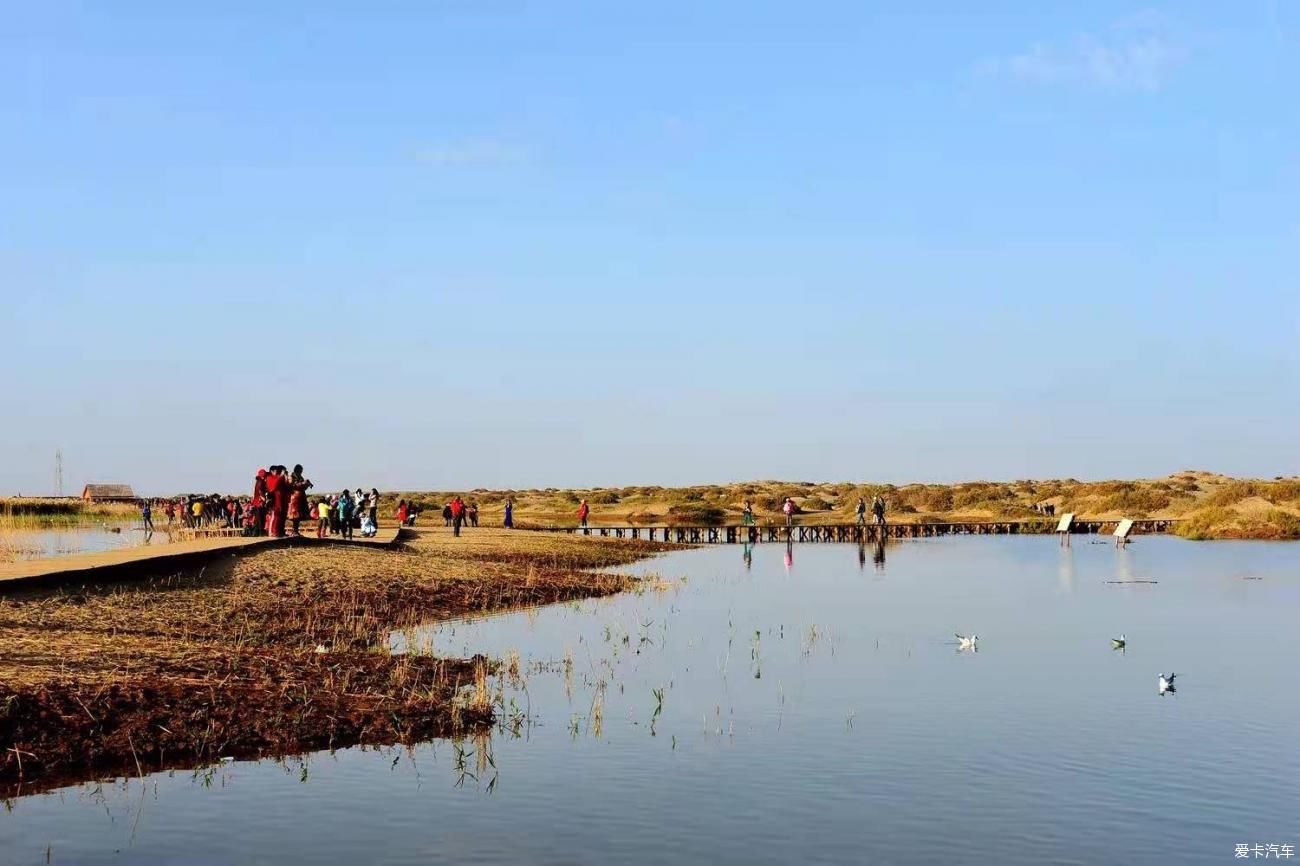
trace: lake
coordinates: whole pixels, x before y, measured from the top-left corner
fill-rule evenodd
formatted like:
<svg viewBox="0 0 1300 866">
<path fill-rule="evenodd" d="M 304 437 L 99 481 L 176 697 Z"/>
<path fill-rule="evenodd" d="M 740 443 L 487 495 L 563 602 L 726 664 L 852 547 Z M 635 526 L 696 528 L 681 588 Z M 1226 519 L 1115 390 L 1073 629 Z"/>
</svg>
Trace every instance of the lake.
<svg viewBox="0 0 1300 866">
<path fill-rule="evenodd" d="M 139 521 L 129 522 L 107 522 L 63 524 L 57 523 L 6 530 L 0 541 L 0 554 L 11 560 L 41 559 L 80 553 L 98 552 L 150 544 L 164 544 L 169 542 L 169 533 L 160 530 L 146 536 Z"/>
<path fill-rule="evenodd" d="M 1195 543 L 1167 537 L 1140 537 L 1127 550 L 1085 535 L 1063 550 L 1052 537 L 955 537 L 887 545 L 719 546 L 663 555 L 632 570 L 657 577 L 640 592 L 441 625 L 393 639 L 447 654 L 487 653 L 508 660 L 501 677 L 501 723 L 491 737 L 402 748 L 351 750 L 75 787 L 13 800 L 0 818 L 0 861 L 67 863 L 956 863 L 1226 863 L 1240 844 L 1300 845 L 1300 740 L 1295 665 L 1300 656 L 1300 546 L 1250 542 Z M 1159 694 L 1157 674 L 1177 672 L 1176 691 Z M 977 649 L 961 649 L 953 633 L 978 633 Z"/>
</svg>

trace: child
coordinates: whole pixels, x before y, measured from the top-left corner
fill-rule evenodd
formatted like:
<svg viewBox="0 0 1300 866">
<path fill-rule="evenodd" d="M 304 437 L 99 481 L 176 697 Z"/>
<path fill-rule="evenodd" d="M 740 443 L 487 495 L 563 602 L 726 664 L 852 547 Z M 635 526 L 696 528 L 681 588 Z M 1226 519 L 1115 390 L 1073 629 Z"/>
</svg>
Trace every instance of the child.
<svg viewBox="0 0 1300 866">
<path fill-rule="evenodd" d="M 325 538 L 330 528 L 331 505 L 328 499 L 321 499 L 318 504 L 316 510 L 316 514 L 318 522 L 317 529 L 317 538 Z"/>
</svg>

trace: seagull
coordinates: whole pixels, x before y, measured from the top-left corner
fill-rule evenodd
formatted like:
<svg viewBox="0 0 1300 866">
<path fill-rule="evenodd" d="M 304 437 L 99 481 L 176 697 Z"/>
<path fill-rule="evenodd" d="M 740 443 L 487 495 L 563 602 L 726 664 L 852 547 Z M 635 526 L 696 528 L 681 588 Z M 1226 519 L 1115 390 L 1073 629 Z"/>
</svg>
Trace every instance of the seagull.
<svg viewBox="0 0 1300 866">
<path fill-rule="evenodd" d="M 954 634 L 958 642 L 958 650 L 977 650 L 978 636 L 974 634 L 967 636 L 960 634 Z"/>
<path fill-rule="evenodd" d="M 1176 674 L 1171 672 L 1170 674 L 1166 675 L 1162 673 L 1158 675 L 1158 686 L 1159 694 L 1163 695 L 1167 692 L 1177 692 L 1174 683 Z"/>
<path fill-rule="evenodd" d="M 1126 647 L 1126 638 L 1124 634 L 1122 634 L 1117 638 L 1112 638 L 1112 649 L 1122 649 Z"/>
</svg>

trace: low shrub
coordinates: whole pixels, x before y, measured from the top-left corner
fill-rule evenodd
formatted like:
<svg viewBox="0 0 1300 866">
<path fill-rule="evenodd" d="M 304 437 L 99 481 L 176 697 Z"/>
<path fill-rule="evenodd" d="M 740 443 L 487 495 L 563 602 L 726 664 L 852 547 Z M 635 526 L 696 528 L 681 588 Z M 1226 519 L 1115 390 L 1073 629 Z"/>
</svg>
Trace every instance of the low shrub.
<svg viewBox="0 0 1300 866">
<path fill-rule="evenodd" d="M 1199 509 L 1175 524 L 1173 529 L 1174 533 L 1182 537 L 1194 540 L 1204 540 L 1217 537 L 1215 530 L 1233 522 L 1236 516 L 1235 512 L 1223 507 L 1211 506 Z"/>
<path fill-rule="evenodd" d="M 1202 504 L 1209 507 L 1222 507 L 1231 505 L 1261 493 L 1260 485 L 1255 482 L 1243 481 L 1233 481 L 1222 486 L 1210 494 L 1204 499 Z"/>
<path fill-rule="evenodd" d="M 709 526 L 722 525 L 726 519 L 726 511 L 718 506 L 705 506 L 673 506 L 669 508 L 667 515 L 667 522 L 671 525 L 686 525 Z"/>
<path fill-rule="evenodd" d="M 1132 517 L 1145 517 L 1151 512 L 1158 511 L 1169 506 L 1172 500 L 1168 495 L 1157 490 L 1133 487 L 1133 489 L 1115 493 L 1102 500 L 1100 508 L 1104 511 L 1119 512 Z"/>
<path fill-rule="evenodd" d="M 1174 531 L 1180 536 L 1194 540 L 1229 539 L 1300 540 L 1300 517 L 1279 509 L 1270 509 L 1267 513 L 1245 515 L 1224 507 L 1211 506 L 1197 511 L 1176 525 Z"/>
</svg>

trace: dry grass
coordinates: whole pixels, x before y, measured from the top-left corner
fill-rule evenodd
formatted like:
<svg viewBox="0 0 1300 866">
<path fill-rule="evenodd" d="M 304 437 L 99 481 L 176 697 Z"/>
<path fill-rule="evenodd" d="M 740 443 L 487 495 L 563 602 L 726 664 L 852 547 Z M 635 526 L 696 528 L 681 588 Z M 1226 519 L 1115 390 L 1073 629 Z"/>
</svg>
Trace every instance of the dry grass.
<svg viewBox="0 0 1300 866">
<path fill-rule="evenodd" d="M 127 519 L 139 515 L 139 507 L 131 503 L 87 503 L 77 498 L 69 497 L 56 498 L 20 497 L 0 497 L 0 517 L 31 518 L 46 521 L 62 521 L 75 522 L 85 519 Z"/>
<path fill-rule="evenodd" d="M 807 524 L 852 522 L 857 498 L 871 499 L 877 492 L 887 500 L 890 519 L 898 523 L 949 521 L 1023 519 L 1041 515 L 1032 508 L 1037 504 L 1052 504 L 1058 513 L 1073 511 L 1080 519 L 1179 518 L 1195 514 L 1198 509 L 1229 504 L 1260 495 L 1285 513 L 1300 507 L 1300 479 L 1242 480 L 1204 472 L 1183 471 L 1165 478 L 1084 482 L 1072 479 L 965 482 L 951 485 L 921 484 L 901 485 L 761 481 L 676 488 L 648 487 L 475 491 L 460 494 L 479 503 L 483 525 L 499 525 L 506 496 L 515 499 L 515 522 L 524 525 L 575 524 L 577 504 L 584 497 L 592 506 L 592 524 L 683 524 L 712 525 L 740 522 L 744 501 L 752 501 L 759 525 L 784 522 L 779 508 L 787 495 L 801 507 L 800 521 Z M 425 522 L 440 522 L 438 511 L 453 492 L 394 494 L 426 504 Z"/>
<path fill-rule="evenodd" d="M 0 598 L 0 781 L 17 781 L 21 755 L 26 779 L 127 766 L 123 743 L 131 743 L 150 767 L 267 750 L 282 752 L 359 742 L 386 742 L 445 733 L 492 719 L 482 700 L 485 662 L 388 655 L 389 633 L 442 618 L 621 591 L 633 582 L 625 577 L 588 571 L 634 561 L 665 546 L 483 529 L 452 539 L 446 531 L 425 532 L 402 550 L 377 550 L 333 545 L 266 550 L 195 575 L 174 576 L 142 584 Z M 456 699 L 462 685 L 474 687 L 467 700 Z"/>
</svg>

